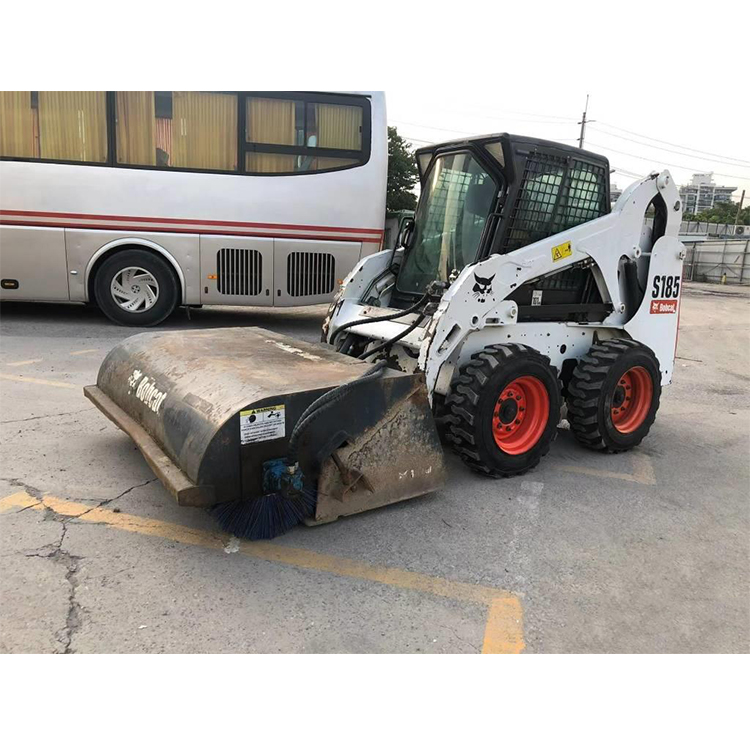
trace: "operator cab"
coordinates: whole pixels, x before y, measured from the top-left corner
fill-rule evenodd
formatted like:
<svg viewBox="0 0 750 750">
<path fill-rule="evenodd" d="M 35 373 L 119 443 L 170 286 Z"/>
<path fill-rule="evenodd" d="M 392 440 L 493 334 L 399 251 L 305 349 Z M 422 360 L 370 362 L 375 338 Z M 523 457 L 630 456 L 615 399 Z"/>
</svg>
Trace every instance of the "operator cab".
<svg viewBox="0 0 750 750">
<path fill-rule="evenodd" d="M 413 304 L 433 281 L 451 283 L 466 266 L 494 254 L 508 253 L 606 214 L 610 212 L 609 165 L 607 158 L 584 150 L 549 141 L 507 134 L 498 134 L 442 143 L 416 151 L 422 192 L 413 224 L 403 234 L 404 254 L 390 306 L 404 308 Z M 603 303 L 589 263 L 576 265 L 521 286 L 509 297 L 519 304 L 519 320 L 603 320 L 609 307 Z"/>
</svg>

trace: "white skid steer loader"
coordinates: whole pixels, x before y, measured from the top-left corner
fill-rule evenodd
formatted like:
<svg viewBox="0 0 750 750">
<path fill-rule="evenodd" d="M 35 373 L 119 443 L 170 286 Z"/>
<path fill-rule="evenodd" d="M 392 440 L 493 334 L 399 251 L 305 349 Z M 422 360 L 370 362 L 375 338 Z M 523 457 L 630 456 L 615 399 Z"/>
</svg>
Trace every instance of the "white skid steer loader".
<svg viewBox="0 0 750 750">
<path fill-rule="evenodd" d="M 158 475 L 182 505 L 216 506 L 215 516 L 227 531 L 251 538 L 273 537 L 298 522 L 320 523 L 439 489 L 446 477 L 438 431 L 472 469 L 494 477 L 512 476 L 535 467 L 556 436 L 564 398 L 572 434 L 587 448 L 617 453 L 639 445 L 655 420 L 662 386 L 671 382 L 677 335 L 684 247 L 677 238 L 681 215 L 679 194 L 668 171 L 656 172 L 628 187 L 610 211 L 608 161 L 599 155 L 548 141 L 502 134 L 444 143 L 417 151 L 422 190 L 415 219 L 403 227 L 398 248 L 363 258 L 344 281 L 325 318 L 320 346 L 255 328 L 140 334 L 115 347 L 101 366 L 97 386 L 86 387 L 86 395 L 134 439 Z"/>
<path fill-rule="evenodd" d="M 372 361 L 385 357 L 390 368 L 424 372 L 433 408 L 454 448 L 471 468 L 497 477 L 521 473 L 536 465 L 555 437 L 564 393 L 572 433 L 587 447 L 615 452 L 635 447 L 646 436 L 655 418 L 662 386 L 671 382 L 677 334 L 680 288 L 685 250 L 677 236 L 682 215 L 679 194 L 668 171 L 649 175 L 624 191 L 611 212 L 609 208 L 609 167 L 606 159 L 586 151 L 536 139 L 505 135 L 451 142 L 417 151 L 423 189 L 415 220 L 402 231 L 402 248 L 363 259 L 344 282 L 324 325 L 323 338 L 342 352 Z"/>
</svg>

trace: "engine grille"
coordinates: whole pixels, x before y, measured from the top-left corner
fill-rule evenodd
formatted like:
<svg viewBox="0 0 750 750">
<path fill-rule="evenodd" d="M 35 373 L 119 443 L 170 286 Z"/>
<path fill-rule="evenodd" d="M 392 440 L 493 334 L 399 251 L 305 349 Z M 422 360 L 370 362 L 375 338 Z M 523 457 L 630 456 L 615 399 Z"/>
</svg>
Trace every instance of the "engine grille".
<svg viewBox="0 0 750 750">
<path fill-rule="evenodd" d="M 217 288 L 219 293 L 228 295 L 251 296 L 260 294 L 262 287 L 262 254 L 256 250 L 245 248 L 221 248 L 217 253 Z"/>
<path fill-rule="evenodd" d="M 333 291 L 335 284 L 335 259 L 333 255 L 325 253 L 313 253 L 293 252 L 288 255 L 287 268 L 287 292 L 290 296 L 295 297 L 329 294 Z"/>
</svg>

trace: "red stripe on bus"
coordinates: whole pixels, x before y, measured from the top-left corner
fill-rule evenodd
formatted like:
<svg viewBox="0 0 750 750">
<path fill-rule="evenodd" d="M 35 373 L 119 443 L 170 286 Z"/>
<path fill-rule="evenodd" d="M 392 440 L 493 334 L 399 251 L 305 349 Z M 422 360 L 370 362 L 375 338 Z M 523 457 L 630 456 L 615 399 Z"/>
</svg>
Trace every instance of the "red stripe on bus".
<svg viewBox="0 0 750 750">
<path fill-rule="evenodd" d="M 149 233 L 184 233 L 179 229 L 110 225 L 84 224 L 53 224 L 40 222 L 20 221 L 0 219 L 0 224 L 5 225 L 77 229 L 92 229 Z M 309 234 L 277 234 L 235 231 L 231 235 L 263 238 L 284 239 L 301 239 L 325 241 L 346 241 L 368 243 L 379 243 L 381 239 L 373 237 L 355 237 L 343 236 L 337 237 Z M 227 231 L 209 230 L 200 230 L 194 234 L 227 235 Z"/>
<path fill-rule="evenodd" d="M 280 224 L 187 219 L 140 217 L 52 212 L 0 210 L 0 215 L 11 216 L 24 216 L 45 218 L 82 219 L 109 221 L 162 223 L 192 225 L 221 226 L 231 227 L 236 226 L 275 229 L 310 230 L 343 233 L 363 233 L 377 235 L 378 238 L 384 234 L 384 230 L 377 229 L 342 227 L 332 227 L 311 225 Z"/>
</svg>

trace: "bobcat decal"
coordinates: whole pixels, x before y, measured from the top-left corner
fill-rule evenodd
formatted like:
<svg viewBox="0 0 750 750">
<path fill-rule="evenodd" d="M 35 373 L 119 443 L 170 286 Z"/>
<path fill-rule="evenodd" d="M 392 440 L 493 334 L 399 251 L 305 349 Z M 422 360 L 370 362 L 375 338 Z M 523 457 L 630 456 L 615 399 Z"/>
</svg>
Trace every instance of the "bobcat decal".
<svg viewBox="0 0 750 750">
<path fill-rule="evenodd" d="M 486 278 L 481 277 L 474 273 L 475 283 L 472 290 L 475 297 L 479 303 L 485 303 L 487 298 L 492 295 L 492 282 L 496 276 L 494 274 L 492 277 Z"/>
</svg>

